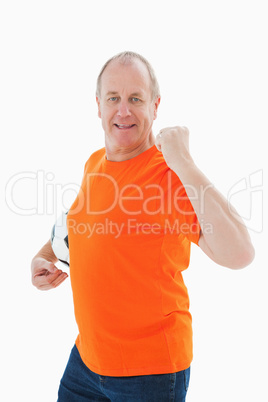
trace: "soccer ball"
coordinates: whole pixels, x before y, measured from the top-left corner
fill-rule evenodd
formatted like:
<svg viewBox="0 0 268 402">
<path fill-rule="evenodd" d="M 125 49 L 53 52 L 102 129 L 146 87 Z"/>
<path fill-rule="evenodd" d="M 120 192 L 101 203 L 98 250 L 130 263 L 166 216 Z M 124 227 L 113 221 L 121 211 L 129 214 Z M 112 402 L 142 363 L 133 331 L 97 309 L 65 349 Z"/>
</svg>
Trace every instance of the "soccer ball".
<svg viewBox="0 0 268 402">
<path fill-rule="evenodd" d="M 51 238 L 51 244 L 53 251 L 55 255 L 58 259 L 60 261 L 64 264 L 68 266 L 69 266 L 69 248 L 68 237 L 67 222 L 67 218 L 68 210 L 67 212 L 63 212 L 58 218 L 55 223 L 52 229 Z"/>
</svg>

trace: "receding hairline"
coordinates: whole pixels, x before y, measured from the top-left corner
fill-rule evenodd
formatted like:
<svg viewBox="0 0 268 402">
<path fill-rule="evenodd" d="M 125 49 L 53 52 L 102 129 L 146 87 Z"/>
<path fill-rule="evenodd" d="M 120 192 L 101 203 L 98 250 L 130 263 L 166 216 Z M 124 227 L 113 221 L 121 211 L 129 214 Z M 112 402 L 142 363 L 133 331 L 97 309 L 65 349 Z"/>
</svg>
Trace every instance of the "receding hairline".
<svg viewBox="0 0 268 402">
<path fill-rule="evenodd" d="M 150 63 L 141 55 L 137 53 L 128 51 L 123 52 L 119 53 L 118 54 L 112 57 L 105 63 L 100 72 L 97 81 L 96 96 L 100 97 L 101 93 L 101 79 L 104 72 L 110 63 L 114 61 L 118 61 L 123 64 L 133 63 L 134 60 L 138 60 L 144 64 L 148 72 L 150 77 L 151 85 L 152 99 L 154 99 L 160 96 L 160 91 L 158 82 L 154 71 Z"/>
</svg>

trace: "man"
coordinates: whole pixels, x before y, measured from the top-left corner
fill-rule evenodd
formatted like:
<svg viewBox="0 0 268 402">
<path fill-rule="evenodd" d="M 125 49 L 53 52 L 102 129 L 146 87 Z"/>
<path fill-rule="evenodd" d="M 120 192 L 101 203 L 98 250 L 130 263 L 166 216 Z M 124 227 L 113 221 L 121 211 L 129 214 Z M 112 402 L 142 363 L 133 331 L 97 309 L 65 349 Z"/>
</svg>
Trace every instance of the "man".
<svg viewBox="0 0 268 402">
<path fill-rule="evenodd" d="M 150 64 L 140 55 L 130 52 L 124 52 L 109 60 L 103 68 L 98 78 L 96 100 L 105 135 L 105 148 L 93 153 L 86 164 L 81 189 L 68 214 L 68 228 L 70 259 L 70 275 L 74 299 L 75 315 L 79 330 L 79 334 L 73 349 L 59 388 L 59 401 L 147 401 L 185 401 L 188 386 L 192 356 L 192 332 L 188 295 L 181 273 L 189 264 L 191 242 L 196 243 L 216 263 L 234 269 L 243 268 L 254 259 L 254 251 L 247 230 L 237 214 L 231 214 L 228 203 L 196 166 L 189 152 L 189 133 L 186 127 L 164 128 L 155 138 L 152 131 L 153 122 L 156 118 L 160 100 L 158 83 Z M 46 290 L 57 287 L 68 275 L 55 267 L 56 258 L 49 241 L 32 260 L 32 281 L 37 288 Z"/>
</svg>

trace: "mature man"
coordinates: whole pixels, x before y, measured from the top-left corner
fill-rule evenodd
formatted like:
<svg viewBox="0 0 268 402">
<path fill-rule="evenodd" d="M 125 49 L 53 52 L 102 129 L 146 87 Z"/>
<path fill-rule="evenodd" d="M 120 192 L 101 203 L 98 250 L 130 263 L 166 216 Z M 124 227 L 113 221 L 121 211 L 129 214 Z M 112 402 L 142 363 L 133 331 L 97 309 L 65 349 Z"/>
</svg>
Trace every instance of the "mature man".
<svg viewBox="0 0 268 402">
<path fill-rule="evenodd" d="M 124 52 L 110 59 L 104 66 L 98 78 L 96 97 L 98 109 L 105 135 L 105 147 L 92 154 L 86 164 L 81 189 L 68 214 L 68 229 L 70 256 L 70 275 L 74 299 L 75 314 L 79 332 L 59 388 L 59 401 L 147 401 L 185 401 L 188 386 L 192 356 L 192 331 L 188 295 L 181 273 L 189 264 L 191 242 L 196 243 L 216 263 L 234 269 L 245 267 L 254 259 L 254 251 L 247 230 L 237 215 L 231 214 L 228 203 L 196 166 L 189 152 L 189 133 L 186 127 L 164 128 L 155 138 L 152 131 L 153 122 L 156 118 L 160 99 L 158 83 L 150 64 L 140 55 L 130 52 Z M 68 275 L 55 267 L 56 259 L 49 241 L 32 260 L 32 282 L 38 289 L 56 288 Z"/>
</svg>

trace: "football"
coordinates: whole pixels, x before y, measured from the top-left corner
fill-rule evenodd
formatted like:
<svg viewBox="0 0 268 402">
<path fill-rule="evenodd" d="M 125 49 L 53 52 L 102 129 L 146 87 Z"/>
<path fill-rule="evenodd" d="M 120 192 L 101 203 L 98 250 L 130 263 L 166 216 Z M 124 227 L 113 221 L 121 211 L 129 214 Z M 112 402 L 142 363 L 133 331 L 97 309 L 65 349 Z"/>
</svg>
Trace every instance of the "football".
<svg viewBox="0 0 268 402">
<path fill-rule="evenodd" d="M 63 212 L 57 219 L 52 229 L 51 238 L 51 245 L 54 253 L 58 260 L 64 264 L 69 267 L 69 250 L 68 235 L 67 222 L 67 218 L 68 210 L 67 212 Z"/>
</svg>

